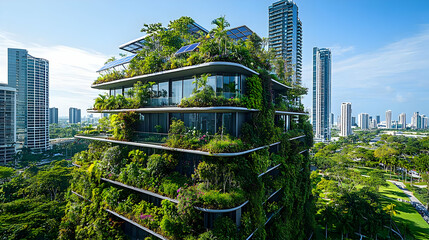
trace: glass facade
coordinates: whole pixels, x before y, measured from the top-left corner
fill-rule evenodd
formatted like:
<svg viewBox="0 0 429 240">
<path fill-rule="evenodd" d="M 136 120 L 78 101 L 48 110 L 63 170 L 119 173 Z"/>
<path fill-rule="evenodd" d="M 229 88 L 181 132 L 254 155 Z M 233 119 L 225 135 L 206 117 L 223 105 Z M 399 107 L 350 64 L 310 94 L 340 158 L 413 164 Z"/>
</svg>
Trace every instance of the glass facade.
<svg viewBox="0 0 429 240">
<path fill-rule="evenodd" d="M 149 102 L 149 107 L 175 106 L 179 104 L 182 98 L 189 98 L 192 94 L 196 86 L 194 77 L 189 76 L 183 78 L 170 80 L 156 83 L 152 87 L 152 96 Z M 207 85 L 212 88 L 217 96 L 223 96 L 226 98 L 234 98 L 239 97 L 243 92 L 243 86 L 245 79 L 245 75 L 235 74 L 225 74 L 220 73 L 216 74 L 213 74 L 207 78 Z M 125 88 L 113 88 L 109 90 L 109 94 L 115 96 L 119 94 L 125 94 L 126 97 L 130 87 Z"/>
<path fill-rule="evenodd" d="M 15 153 L 15 125 L 15 89 L 11 88 L 6 85 L 0 84 L 0 165 L 4 165 L 8 162 L 12 161 Z"/>
<path fill-rule="evenodd" d="M 229 134 L 234 136 L 238 135 L 237 126 L 237 116 L 244 113 L 145 113 L 140 115 L 140 120 L 139 125 L 137 129 L 138 132 L 147 133 L 159 133 L 164 134 L 168 133 L 169 127 L 173 120 L 182 120 L 187 127 L 197 129 L 204 133 L 206 133 L 209 135 L 214 135 L 215 133 L 219 133 L 223 130 L 223 134 Z M 155 126 L 159 126 L 157 130 Z"/>
<path fill-rule="evenodd" d="M 49 63 L 46 59 L 32 57 L 25 49 L 8 49 L 8 85 L 16 89 L 16 103 L 17 107 L 16 131 L 18 148 L 25 146 L 35 151 L 43 151 L 48 149 L 49 145 Z"/>
<path fill-rule="evenodd" d="M 330 140 L 331 136 L 330 127 L 331 101 L 331 52 L 329 49 L 323 48 L 320 49 L 316 47 L 313 50 L 313 119 L 313 130 L 315 138 L 323 140 Z"/>
<path fill-rule="evenodd" d="M 285 59 L 288 65 L 294 73 L 292 81 L 296 82 L 297 84 L 301 84 L 302 66 L 302 24 L 298 16 L 298 7 L 292 0 L 282 0 L 274 3 L 269 7 L 269 47 L 275 50 L 277 56 Z"/>
</svg>

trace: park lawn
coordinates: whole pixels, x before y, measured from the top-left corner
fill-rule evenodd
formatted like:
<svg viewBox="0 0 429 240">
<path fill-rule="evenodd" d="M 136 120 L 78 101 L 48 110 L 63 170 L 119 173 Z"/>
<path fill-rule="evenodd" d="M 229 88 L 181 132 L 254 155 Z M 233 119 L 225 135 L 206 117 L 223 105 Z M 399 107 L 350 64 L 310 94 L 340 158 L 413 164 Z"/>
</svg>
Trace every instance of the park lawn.
<svg viewBox="0 0 429 240">
<path fill-rule="evenodd" d="M 384 198 L 382 198 L 381 201 L 384 207 L 385 206 L 392 203 L 396 205 L 395 209 L 400 213 L 393 217 L 395 223 L 399 224 L 403 224 L 407 225 L 410 230 L 413 234 L 416 239 L 420 239 L 425 240 L 429 239 L 429 224 L 425 222 L 425 221 L 422 217 L 411 204 L 404 202 L 398 202 L 400 201 Z"/>
<path fill-rule="evenodd" d="M 391 182 L 387 182 L 389 186 L 385 187 L 380 187 L 380 192 L 382 195 L 396 200 L 397 198 L 408 201 L 410 200 L 406 194 L 392 183 Z"/>
<path fill-rule="evenodd" d="M 391 174 L 390 171 L 386 171 L 382 169 L 378 169 L 383 171 L 385 179 L 398 181 L 402 181 L 402 176 L 399 172 L 397 176 L 392 172 Z M 358 166 L 354 166 L 353 169 L 358 172 L 362 174 L 360 175 L 368 175 L 369 173 L 370 172 L 375 170 L 374 168 Z M 411 180 L 410 176 L 407 176 L 406 178 L 407 182 L 410 182 Z M 425 182 L 417 183 L 417 181 L 415 185 L 425 185 Z M 414 178 L 413 178 L 413 185 L 415 180 L 416 181 L 418 180 Z"/>
<path fill-rule="evenodd" d="M 396 199 L 403 199 L 409 201 L 409 198 L 398 188 L 392 183 L 388 182 L 389 186 L 380 188 L 380 193 L 384 196 L 389 198 L 383 198 L 381 199 L 383 206 L 393 203 L 396 205 L 396 210 L 400 213 L 393 217 L 396 223 L 406 224 L 417 239 L 429 239 L 429 226 L 422 217 L 412 205 L 408 203 L 404 202 L 397 201 Z"/>
</svg>

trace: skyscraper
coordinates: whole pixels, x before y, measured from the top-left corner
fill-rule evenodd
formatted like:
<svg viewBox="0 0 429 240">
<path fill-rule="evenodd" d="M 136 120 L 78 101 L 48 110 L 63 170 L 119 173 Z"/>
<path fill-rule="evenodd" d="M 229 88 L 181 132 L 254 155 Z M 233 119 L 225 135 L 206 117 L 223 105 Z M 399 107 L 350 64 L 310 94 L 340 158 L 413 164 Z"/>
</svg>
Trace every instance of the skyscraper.
<svg viewBox="0 0 429 240">
<path fill-rule="evenodd" d="M 387 110 L 386 113 L 386 128 L 389 129 L 391 128 L 392 118 L 392 112 L 391 110 Z"/>
<path fill-rule="evenodd" d="M 23 49 L 16 49 L 8 48 L 8 85 L 16 90 L 16 137 L 17 147 L 27 147 L 34 151 L 43 151 L 48 149 L 49 145 L 49 81 L 49 64 L 48 60 L 34 57 L 28 54 L 27 50 Z"/>
<path fill-rule="evenodd" d="M 356 117 L 352 117 L 352 126 L 357 126 L 356 119 Z"/>
<path fill-rule="evenodd" d="M 406 115 L 405 113 L 401 113 L 399 116 L 399 124 L 400 124 L 402 129 L 405 129 L 406 127 Z"/>
<path fill-rule="evenodd" d="M 352 111 L 351 107 L 351 103 L 347 102 L 348 103 L 342 103 L 341 106 L 341 129 L 340 136 L 342 136 L 346 137 L 350 135 L 351 135 L 351 115 Z"/>
<path fill-rule="evenodd" d="M 369 114 L 367 113 L 360 113 L 358 116 L 358 126 L 362 129 L 368 129 L 369 127 Z"/>
<path fill-rule="evenodd" d="M 320 49 L 314 46 L 313 51 L 313 130 L 315 138 L 325 140 L 330 140 L 331 135 L 330 130 L 329 118 L 331 111 L 331 50 L 324 48 Z"/>
<path fill-rule="evenodd" d="M 274 3 L 269 7 L 269 48 L 275 49 L 276 56 L 281 57 L 286 61 L 288 68 L 294 72 L 292 79 L 293 83 L 301 84 L 302 66 L 302 24 L 298 16 L 298 7 L 292 0 L 282 0 Z"/>
<path fill-rule="evenodd" d="M 0 84 L 0 165 L 4 165 L 9 162 L 13 160 L 13 156 L 15 152 L 16 130 L 15 113 L 16 108 L 15 101 L 15 94 L 16 90 L 10 87 L 5 84 Z"/>
<path fill-rule="evenodd" d="M 69 110 L 69 122 L 70 124 L 75 123 L 80 123 L 81 121 L 81 110 L 77 108 L 70 107 Z"/>
<path fill-rule="evenodd" d="M 380 116 L 381 115 L 376 115 L 376 121 L 378 125 L 381 121 Z"/>
<path fill-rule="evenodd" d="M 49 108 L 49 124 L 58 124 L 58 108 L 52 107 L 54 108 Z"/>
</svg>

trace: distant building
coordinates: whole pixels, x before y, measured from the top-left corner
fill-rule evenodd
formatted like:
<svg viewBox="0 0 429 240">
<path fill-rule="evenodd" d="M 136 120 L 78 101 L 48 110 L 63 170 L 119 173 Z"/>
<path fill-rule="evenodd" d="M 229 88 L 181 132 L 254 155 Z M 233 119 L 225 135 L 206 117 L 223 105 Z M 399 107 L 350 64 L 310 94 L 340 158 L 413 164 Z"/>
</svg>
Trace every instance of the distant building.
<svg viewBox="0 0 429 240">
<path fill-rule="evenodd" d="M 334 114 L 332 113 L 331 112 L 330 119 L 331 128 L 334 127 Z"/>
<path fill-rule="evenodd" d="M 427 115 L 422 115 L 422 121 L 421 119 L 422 123 L 421 126 L 422 124 L 422 129 L 427 129 L 428 127 L 428 123 L 429 125 L 428 121 L 428 117 L 425 116 Z"/>
<path fill-rule="evenodd" d="M 320 49 L 314 46 L 313 51 L 313 130 L 315 138 L 329 141 L 331 137 L 330 126 L 329 122 L 331 110 L 331 52 L 329 49 L 325 48 Z"/>
<path fill-rule="evenodd" d="M 376 118 L 377 124 L 380 124 L 381 122 L 380 116 L 378 115 L 376 115 Z"/>
<path fill-rule="evenodd" d="M 351 127 L 352 123 L 351 118 L 352 109 L 351 108 L 351 103 L 347 102 L 349 103 L 342 103 L 341 106 L 341 129 L 340 136 L 346 137 L 352 134 Z"/>
<path fill-rule="evenodd" d="M 269 47 L 275 51 L 277 57 L 281 57 L 286 61 L 287 65 L 293 73 L 292 81 L 297 84 L 301 84 L 302 66 L 302 24 L 298 16 L 298 7 L 292 0 L 280 0 L 269 6 Z"/>
<path fill-rule="evenodd" d="M 69 122 L 70 124 L 75 123 L 80 123 L 81 121 L 81 110 L 77 108 L 70 107 L 69 110 Z"/>
<path fill-rule="evenodd" d="M 49 124 L 58 124 L 58 108 L 52 107 L 54 108 L 49 108 Z"/>
<path fill-rule="evenodd" d="M 352 117 L 352 126 L 357 126 L 356 119 L 356 117 Z"/>
<path fill-rule="evenodd" d="M 406 128 L 406 115 L 405 113 L 401 113 L 399 116 L 399 123 L 401 128 L 404 129 Z"/>
<path fill-rule="evenodd" d="M 0 84 L 0 165 L 4 165 L 13 160 L 13 156 L 15 153 L 16 131 L 16 112 L 15 97 L 16 89 L 12 88 L 5 84 Z"/>
<path fill-rule="evenodd" d="M 49 64 L 48 60 L 34 57 L 28 54 L 28 51 L 24 49 L 18 49 L 8 48 L 8 85 L 16 90 L 16 140 L 18 148 L 27 147 L 34 151 L 40 152 L 49 149 Z"/>
<path fill-rule="evenodd" d="M 411 127 L 414 129 L 420 129 L 422 128 L 422 124 L 421 115 L 420 116 L 419 112 L 414 112 L 414 113 L 411 120 Z"/>
<path fill-rule="evenodd" d="M 360 113 L 358 116 L 358 126 L 362 129 L 369 129 L 369 114 L 367 113 Z"/>
<path fill-rule="evenodd" d="M 386 128 L 389 129 L 391 128 L 392 118 L 392 112 L 391 110 L 387 110 L 386 113 Z"/>
<path fill-rule="evenodd" d="M 376 119 L 372 119 L 370 120 L 369 121 L 369 128 L 372 129 L 376 129 L 378 126 Z"/>
</svg>

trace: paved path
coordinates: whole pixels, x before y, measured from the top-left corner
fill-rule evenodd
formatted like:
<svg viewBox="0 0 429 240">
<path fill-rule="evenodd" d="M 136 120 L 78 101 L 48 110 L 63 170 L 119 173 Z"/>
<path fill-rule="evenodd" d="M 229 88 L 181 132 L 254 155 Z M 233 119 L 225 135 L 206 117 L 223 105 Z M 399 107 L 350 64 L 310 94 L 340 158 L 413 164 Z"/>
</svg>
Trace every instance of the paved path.
<svg viewBox="0 0 429 240">
<path fill-rule="evenodd" d="M 400 189 L 409 197 L 410 201 L 410 202 L 422 216 L 425 221 L 429 224 L 429 213 L 428 211 L 420 201 L 415 197 L 411 191 L 410 191 L 405 187 L 404 183 L 396 181 L 390 180 L 386 180 L 392 183 Z"/>
</svg>

